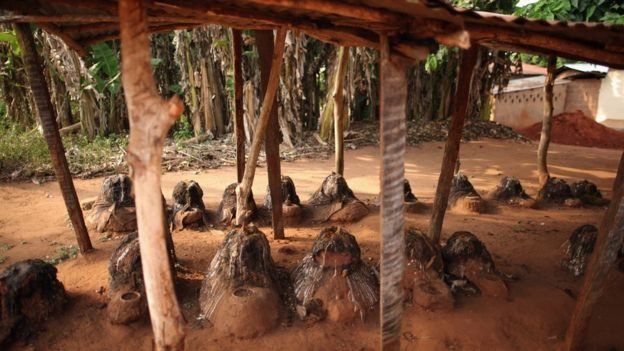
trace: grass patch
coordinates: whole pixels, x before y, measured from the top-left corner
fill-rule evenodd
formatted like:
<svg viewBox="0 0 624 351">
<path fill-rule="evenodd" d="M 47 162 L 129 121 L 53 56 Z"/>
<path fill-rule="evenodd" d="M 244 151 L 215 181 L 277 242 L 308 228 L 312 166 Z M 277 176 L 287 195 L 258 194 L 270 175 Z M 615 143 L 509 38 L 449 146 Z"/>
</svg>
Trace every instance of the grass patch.
<svg viewBox="0 0 624 351">
<path fill-rule="evenodd" d="M 0 179 L 25 179 L 35 176 L 53 175 L 53 169 L 47 144 L 38 129 L 25 129 L 16 125 L 4 123 L 0 119 Z M 124 160 L 128 139 L 128 135 L 110 135 L 106 137 L 99 136 L 91 140 L 82 135 L 64 137 L 63 142 L 66 151 L 66 155 L 71 173 L 78 176 L 96 176 L 102 174 L 122 171 L 126 168 Z"/>
<path fill-rule="evenodd" d="M 64 246 L 59 248 L 56 255 L 50 258 L 47 255 L 44 261 L 53 265 L 58 265 L 58 264 L 67 260 L 76 258 L 78 254 L 78 248 L 74 245 L 70 245 L 68 246 Z"/>
</svg>

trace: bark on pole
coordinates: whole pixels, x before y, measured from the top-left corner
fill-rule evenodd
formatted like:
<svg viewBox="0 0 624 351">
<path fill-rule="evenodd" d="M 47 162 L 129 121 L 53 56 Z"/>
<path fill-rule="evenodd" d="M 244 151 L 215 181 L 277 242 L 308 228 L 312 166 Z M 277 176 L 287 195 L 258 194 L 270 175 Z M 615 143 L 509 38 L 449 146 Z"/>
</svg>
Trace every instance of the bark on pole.
<svg viewBox="0 0 624 351">
<path fill-rule="evenodd" d="M 448 203 L 451 185 L 459 153 L 462 131 L 469 101 L 471 84 L 474 69 L 477 63 L 478 51 L 478 46 L 473 44 L 468 50 L 463 51 L 459 72 L 456 96 L 456 103 L 453 111 L 451 125 L 444 151 L 440 174 L 434 199 L 432 215 L 429 228 L 429 235 L 435 243 L 439 242 L 444 218 Z"/>
<path fill-rule="evenodd" d="M 236 148 L 237 182 L 241 183 L 245 168 L 245 141 L 244 122 L 243 99 L 243 87 L 242 62 L 242 31 L 237 29 L 232 29 L 233 45 L 234 87 L 235 113 L 235 126 Z"/>
<path fill-rule="evenodd" d="M 270 111 L 268 126 L 266 131 L 265 146 L 269 189 L 272 204 L 276 204 L 271 209 L 273 234 L 275 239 L 281 239 L 285 238 L 282 214 L 281 183 L 281 170 L 279 150 L 280 138 L 279 125 L 277 109 L 277 95 L 273 97 L 272 107 Z M 270 76 L 273 72 L 271 67 L 274 48 L 274 38 L 272 30 L 258 30 L 256 33 L 256 42 L 259 54 L 259 59 L 261 75 L 261 83 L 262 91 L 266 91 Z M 278 70 L 277 75 L 281 74 Z"/>
<path fill-rule="evenodd" d="M 180 99 L 176 96 L 167 101 L 158 94 L 152 71 L 145 2 L 141 0 L 119 0 L 120 31 L 122 62 L 122 81 L 128 109 L 130 126 L 130 133 L 127 158 L 133 180 L 136 200 L 137 218 L 143 275 L 156 350 L 184 350 L 185 322 L 178 305 L 168 253 L 161 186 L 161 167 L 163 143 L 170 128 L 183 111 L 183 105 Z"/>
<path fill-rule="evenodd" d="M 335 75 L 334 90 L 332 95 L 334 102 L 334 107 L 333 111 L 334 117 L 335 153 L 335 163 L 336 173 L 344 176 L 344 93 L 343 95 L 345 73 L 347 64 L 349 59 L 349 48 L 341 47 L 340 46 L 338 54 L 338 67 Z"/>
<path fill-rule="evenodd" d="M 32 31 L 28 24 L 20 23 L 14 26 L 21 49 L 28 78 L 43 131 L 50 153 L 55 175 L 58 181 L 68 214 L 76 237 L 80 252 L 83 254 L 93 249 L 84 220 L 83 215 L 68 166 L 62 141 L 56 120 L 56 112 L 53 108 L 47 84 L 43 74 L 41 60 L 37 53 Z"/>
<path fill-rule="evenodd" d="M 400 344 L 401 319 L 403 308 L 403 293 L 402 282 L 405 265 L 404 258 L 404 219 L 403 202 L 404 160 L 406 140 L 407 68 L 407 64 L 398 58 L 390 56 L 388 40 L 386 36 L 381 36 L 380 49 L 381 53 L 380 70 L 380 123 L 381 171 L 380 176 L 381 200 L 381 209 L 380 228 L 382 236 L 381 247 L 382 254 L 381 269 L 381 288 L 382 304 L 381 309 L 382 331 L 382 350 L 389 351 L 399 350 Z"/>
<path fill-rule="evenodd" d="M 594 307 L 602 295 L 605 281 L 610 270 L 614 269 L 616 260 L 624 239 L 624 154 L 623 152 L 619 165 L 613 188 L 612 200 L 606 213 L 602 220 L 594 252 L 589 263 L 582 288 L 578 297 L 574 311 L 568 327 L 564 343 L 564 351 L 580 351 L 586 349 L 584 343 Z"/>
<path fill-rule="evenodd" d="M 550 176 L 547 167 L 547 155 L 551 137 L 551 133 L 553 112 L 553 93 L 556 64 L 556 57 L 551 55 L 548 59 L 548 65 L 544 88 L 543 119 L 539 145 L 537 154 L 538 176 L 539 185 L 542 187 L 546 184 Z"/>
<path fill-rule="evenodd" d="M 242 182 L 236 188 L 237 198 L 236 225 L 244 225 L 248 217 L 247 201 L 251 188 L 255 174 L 256 166 L 260 151 L 270 119 L 269 119 L 275 100 L 276 92 L 278 88 L 286 35 L 287 31 L 286 27 L 280 27 L 277 32 L 272 58 L 271 68 L 268 83 L 265 92 L 260 115 L 255 130 L 248 159 L 245 166 L 245 170 Z"/>
</svg>

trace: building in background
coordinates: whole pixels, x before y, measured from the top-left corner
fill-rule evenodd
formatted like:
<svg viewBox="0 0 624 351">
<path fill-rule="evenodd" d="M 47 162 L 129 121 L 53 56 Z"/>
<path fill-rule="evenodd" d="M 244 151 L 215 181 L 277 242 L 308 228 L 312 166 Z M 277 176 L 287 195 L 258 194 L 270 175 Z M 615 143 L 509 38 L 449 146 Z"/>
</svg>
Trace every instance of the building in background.
<svg viewBox="0 0 624 351">
<path fill-rule="evenodd" d="M 603 66 L 587 64 L 566 64 L 558 70 L 554 88 L 553 100 L 554 114 L 569 112 L 581 111 L 584 115 L 614 129 L 624 129 L 624 71 L 618 70 L 612 70 Z M 492 107 L 491 120 L 516 129 L 522 129 L 542 121 L 543 112 L 544 85 L 546 70 L 541 67 L 523 64 L 522 72 L 514 74 L 507 87 L 499 92 L 495 92 L 494 102 Z"/>
</svg>

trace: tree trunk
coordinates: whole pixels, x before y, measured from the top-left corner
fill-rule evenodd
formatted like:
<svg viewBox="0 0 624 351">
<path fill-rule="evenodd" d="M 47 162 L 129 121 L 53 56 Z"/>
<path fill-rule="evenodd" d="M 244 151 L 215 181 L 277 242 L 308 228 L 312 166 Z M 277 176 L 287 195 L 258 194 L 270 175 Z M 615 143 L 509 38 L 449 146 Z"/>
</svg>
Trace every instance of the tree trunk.
<svg viewBox="0 0 624 351">
<path fill-rule="evenodd" d="M 340 47 L 338 53 L 338 64 L 336 73 L 334 78 L 333 91 L 332 95 L 334 102 L 333 114 L 334 120 L 335 152 L 335 163 L 336 173 L 344 176 L 344 113 L 344 92 L 343 94 L 346 67 L 349 60 L 349 49 L 344 47 Z"/>
<path fill-rule="evenodd" d="M 459 74 L 456 94 L 457 98 L 452 117 L 451 125 L 446 143 L 439 177 L 435 195 L 429 229 L 429 235 L 434 243 L 438 243 L 440 239 L 442 226 L 450 192 L 451 185 L 459 153 L 462 131 L 469 102 L 472 76 L 477 61 L 478 51 L 478 46 L 474 43 L 470 49 L 463 52 Z"/>
<path fill-rule="evenodd" d="M 236 153 L 237 175 L 237 182 L 241 182 L 243 177 L 245 166 L 245 143 L 243 97 L 243 87 L 242 64 L 242 30 L 232 29 L 233 60 L 234 80 L 235 123 Z"/>
<path fill-rule="evenodd" d="M 265 141 L 265 149 L 267 165 L 268 180 L 271 200 L 273 205 L 271 209 L 272 217 L 272 226 L 275 239 L 282 239 L 285 237 L 284 230 L 284 225 L 282 217 L 281 180 L 281 170 L 279 150 L 280 138 L 278 122 L 277 103 L 277 96 L 275 96 L 271 107 Z M 272 59 L 274 48 L 273 30 L 265 30 L 263 31 L 256 31 L 256 43 L 258 47 L 262 89 L 265 94 L 268 89 L 270 75 L 275 73 L 272 70 Z"/>
<path fill-rule="evenodd" d="M 380 144 L 382 157 L 380 182 L 381 192 L 380 227 L 382 239 L 381 246 L 382 261 L 381 268 L 382 284 L 381 288 L 382 302 L 381 308 L 382 326 L 382 350 L 391 351 L 396 351 L 400 350 L 401 328 L 401 321 L 403 309 L 403 289 L 402 284 L 405 266 L 404 219 L 403 201 L 404 161 L 406 138 L 407 68 L 407 64 L 394 57 L 390 56 L 389 44 L 386 36 L 381 36 L 380 85 Z"/>
<path fill-rule="evenodd" d="M 287 31 L 286 27 L 281 27 L 277 33 L 275 41 L 275 46 L 272 57 L 271 69 L 263 100 L 261 113 L 254 134 L 247 163 L 246 162 L 243 180 L 236 188 L 237 198 L 236 225 L 245 225 L 248 218 L 247 200 L 252 186 L 261 146 L 264 140 L 267 127 L 269 123 L 269 119 L 275 98 L 279 83 L 279 76 L 281 69 L 282 59 L 284 48 L 284 42 Z"/>
<path fill-rule="evenodd" d="M 183 105 L 177 96 L 165 102 L 158 93 L 152 72 L 145 3 L 141 0 L 119 0 L 120 31 L 122 55 L 122 80 L 130 118 L 130 135 L 127 155 L 135 190 L 138 230 L 144 281 L 151 321 L 157 350 L 184 350 L 185 323 L 177 300 L 168 253 L 161 183 L 161 168 L 163 144 L 170 128 L 183 111 Z"/>
<path fill-rule="evenodd" d="M 556 56 L 549 56 L 548 61 L 548 69 L 544 89 L 544 110 L 542 128 L 541 132 L 537 158 L 538 170 L 538 179 L 540 188 L 545 185 L 550 177 L 547 166 L 547 156 L 551 135 L 553 111 L 553 94 L 556 64 Z"/>
<path fill-rule="evenodd" d="M 93 249 L 85 224 L 79 201 L 74 186 L 65 155 L 65 151 L 63 146 L 49 92 L 42 70 L 41 61 L 37 53 L 33 35 L 28 24 L 15 24 L 15 29 L 22 52 L 24 63 L 33 95 L 46 142 L 47 142 L 56 176 L 60 186 L 62 195 L 76 236 L 80 252 L 84 254 Z"/>
</svg>

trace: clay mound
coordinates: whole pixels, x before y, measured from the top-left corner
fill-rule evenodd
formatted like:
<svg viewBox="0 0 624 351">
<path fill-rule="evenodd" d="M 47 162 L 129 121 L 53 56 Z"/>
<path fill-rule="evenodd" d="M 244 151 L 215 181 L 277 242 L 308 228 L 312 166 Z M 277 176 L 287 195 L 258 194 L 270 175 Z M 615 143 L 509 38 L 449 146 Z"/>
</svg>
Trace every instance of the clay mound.
<svg viewBox="0 0 624 351">
<path fill-rule="evenodd" d="M 224 191 L 219 207 L 218 212 L 221 223 L 228 225 L 236 218 L 236 210 L 237 204 L 236 197 L 236 189 L 239 183 L 233 183 L 228 185 Z M 255 214 L 257 212 L 257 208 L 253 196 L 253 194 L 250 189 L 247 208 L 251 211 L 251 215 L 247 218 L 252 218 Z"/>
<path fill-rule="evenodd" d="M 200 318 L 210 320 L 218 332 L 227 335 L 232 335 L 243 338 L 255 337 L 265 333 L 277 326 L 282 306 L 280 291 L 287 290 L 280 286 L 277 271 L 271 256 L 269 244 L 264 234 L 254 227 L 247 227 L 230 231 L 213 259 L 201 288 L 199 300 L 201 311 Z"/>
<path fill-rule="evenodd" d="M 488 194 L 488 198 L 490 199 L 508 203 L 514 205 L 519 205 L 525 207 L 535 207 L 535 201 L 531 197 L 527 195 L 522 186 L 519 179 L 511 176 L 504 176 L 500 181 L 498 185 Z"/>
<path fill-rule="evenodd" d="M 174 201 L 173 208 L 173 212 L 171 218 L 171 230 L 180 230 L 187 227 L 200 227 L 206 225 L 208 222 L 203 201 L 203 191 L 197 182 L 191 180 L 179 182 L 174 188 L 172 196 Z"/>
<path fill-rule="evenodd" d="M 413 194 L 410 183 L 407 179 L 404 179 L 404 207 L 406 212 L 412 213 L 417 212 L 420 208 L 420 204 L 418 201 L 417 197 Z"/>
<path fill-rule="evenodd" d="M 301 317 L 311 317 L 319 319 L 326 317 L 333 322 L 344 322 L 352 320 L 358 316 L 364 320 L 368 312 L 375 308 L 379 299 L 379 285 L 377 274 L 360 259 L 360 249 L 355 237 L 342 228 L 330 227 L 322 230 L 315 240 L 312 250 L 293 271 L 292 276 L 296 296 L 299 305 L 297 309 Z"/>
<path fill-rule="evenodd" d="M 567 199 L 572 198 L 572 192 L 570 187 L 565 180 L 559 178 L 551 177 L 543 187 L 539 190 L 538 195 L 538 199 L 543 200 L 549 201 L 557 203 L 563 203 Z"/>
<path fill-rule="evenodd" d="M 577 110 L 576 112 L 563 113 L 553 117 L 551 136 L 551 142 L 562 144 L 615 149 L 624 149 L 624 132 L 620 132 L 609 128 L 584 115 L 582 112 Z M 542 127 L 542 123 L 537 123 L 526 128 L 519 130 L 520 133 L 533 140 L 539 140 Z"/>
<path fill-rule="evenodd" d="M 500 298 L 507 298 L 508 294 L 507 287 L 496 268 L 493 260 L 489 252 L 483 243 L 472 233 L 465 231 L 460 231 L 454 233 L 447 241 L 442 250 L 442 254 L 446 272 L 450 281 L 452 286 L 461 286 L 457 281 L 466 280 L 477 287 L 482 294 L 489 296 Z"/>
<path fill-rule="evenodd" d="M 486 202 L 482 198 L 477 192 L 466 176 L 458 172 L 453 178 L 449 198 L 449 205 L 451 209 L 461 212 L 476 213 L 482 213 L 486 212 L 487 208 Z"/>
<path fill-rule="evenodd" d="M 345 179 L 340 175 L 333 172 L 325 178 L 321 186 L 312 196 L 308 203 L 312 209 L 314 218 L 325 221 L 326 220 L 341 222 L 354 222 L 359 220 L 368 214 L 368 209 L 365 204 L 355 197 L 353 191 L 349 188 Z"/>
<path fill-rule="evenodd" d="M 408 228 L 405 233 L 405 236 L 407 264 L 413 266 L 414 269 L 425 272 L 426 271 L 441 277 L 444 270 L 444 266 L 441 252 L 439 247 L 431 242 L 428 236 L 421 231 L 415 228 Z"/>
<path fill-rule="evenodd" d="M 36 332 L 38 324 L 42 322 L 52 315 L 59 312 L 67 301 L 67 296 L 63 284 L 56 278 L 57 271 L 54 266 L 41 260 L 23 260 L 10 266 L 0 275 L 0 346 L 7 345 L 12 341 L 29 337 L 32 333 Z"/>
<path fill-rule="evenodd" d="M 590 205 L 602 206 L 608 204 L 608 200 L 604 199 L 601 193 L 595 184 L 586 180 L 581 181 L 573 183 L 570 187 L 572 196 L 579 199 L 583 204 Z"/>
<path fill-rule="evenodd" d="M 562 266 L 571 272 L 576 277 L 583 275 L 588 264 L 595 245 L 598 233 L 598 230 L 595 226 L 587 224 L 588 225 L 583 225 L 575 229 L 568 240 L 565 246 L 566 248 L 565 253 L 568 257 L 561 262 Z"/>
<path fill-rule="evenodd" d="M 86 219 L 88 224 L 98 232 L 128 232 L 135 231 L 137 227 L 136 220 L 136 211 L 132 186 L 132 180 L 126 175 L 121 174 L 108 177 L 103 182 L 100 193 L 95 201 L 89 214 Z"/>
<path fill-rule="evenodd" d="M 127 324 L 137 320 L 143 317 L 147 314 L 147 303 L 146 299 L 141 260 L 138 234 L 134 232 L 125 237 L 110 257 L 108 270 L 109 274 L 109 287 L 108 292 L 110 299 L 107 308 L 108 317 L 112 324 Z M 168 247 L 170 264 L 173 277 L 175 277 L 175 257 L 170 236 L 169 234 Z"/>
<path fill-rule="evenodd" d="M 296 188 L 292 179 L 287 176 L 281 176 L 281 183 L 282 215 L 286 225 L 293 225 L 299 222 L 302 214 L 302 210 L 299 196 L 297 195 Z M 271 210 L 272 206 L 269 185 L 267 189 L 264 202 L 267 209 Z"/>
<path fill-rule="evenodd" d="M 407 300 L 427 310 L 452 310 L 454 303 L 451 291 L 443 280 L 444 266 L 442 255 L 439 247 L 431 242 L 427 236 L 416 228 L 409 228 L 405 234 L 407 263 L 404 280 L 405 295 Z"/>
</svg>

